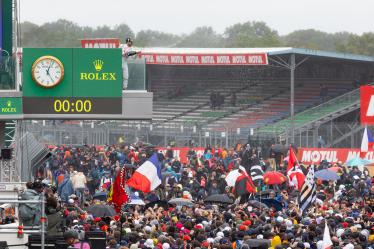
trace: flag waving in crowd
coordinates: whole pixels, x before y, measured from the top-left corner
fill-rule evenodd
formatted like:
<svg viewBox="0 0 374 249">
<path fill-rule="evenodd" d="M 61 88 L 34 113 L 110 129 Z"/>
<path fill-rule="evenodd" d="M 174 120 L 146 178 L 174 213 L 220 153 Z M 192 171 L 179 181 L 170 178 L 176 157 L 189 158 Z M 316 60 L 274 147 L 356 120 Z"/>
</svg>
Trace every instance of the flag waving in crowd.
<svg viewBox="0 0 374 249">
<path fill-rule="evenodd" d="M 145 193 L 150 193 L 148 192 L 152 191 L 158 187 L 161 183 L 161 168 L 160 161 L 159 161 L 157 153 L 155 153 L 137 169 L 132 176 L 127 182 L 127 185 L 133 188 L 141 191 Z"/>
<path fill-rule="evenodd" d="M 368 128 L 366 126 L 363 135 L 361 146 L 360 155 L 361 158 L 364 158 L 366 154 L 369 150 L 369 148 L 372 148 L 374 144 L 374 140 L 372 135 L 370 131 L 370 130 L 366 129 Z"/>
<path fill-rule="evenodd" d="M 322 245 L 322 249 L 331 249 L 333 244 L 331 238 L 330 232 L 327 224 L 327 221 L 325 221 L 325 227 L 324 232 Z"/>
<path fill-rule="evenodd" d="M 253 183 L 251 178 L 250 177 L 247 173 L 245 169 L 243 167 L 239 169 L 239 172 L 241 175 L 237 177 L 233 191 L 233 192 L 237 197 L 252 193 L 256 193 L 256 188 Z"/>
<path fill-rule="evenodd" d="M 299 197 L 299 205 L 301 212 L 305 212 L 310 206 L 312 204 L 313 204 L 316 198 L 316 185 L 314 177 L 314 165 L 311 165 L 308 172 L 306 179 L 302 185 Z"/>
<path fill-rule="evenodd" d="M 130 201 L 130 198 L 125 186 L 125 178 L 126 172 L 124 168 L 122 168 L 118 173 L 111 189 L 110 195 L 110 199 L 113 204 L 116 211 L 118 214 L 121 210 L 122 206 Z"/>
<path fill-rule="evenodd" d="M 261 166 L 259 165 L 256 165 L 252 166 L 250 170 L 251 174 L 252 181 L 255 182 L 255 183 L 263 180 L 263 175 L 264 173 Z"/>
<path fill-rule="evenodd" d="M 299 190 L 300 190 L 305 180 L 305 176 L 301 169 L 299 165 L 296 157 L 293 151 L 292 146 L 290 146 L 289 153 L 289 158 L 287 170 L 287 174 L 290 180 L 290 184 L 291 183 Z"/>
</svg>

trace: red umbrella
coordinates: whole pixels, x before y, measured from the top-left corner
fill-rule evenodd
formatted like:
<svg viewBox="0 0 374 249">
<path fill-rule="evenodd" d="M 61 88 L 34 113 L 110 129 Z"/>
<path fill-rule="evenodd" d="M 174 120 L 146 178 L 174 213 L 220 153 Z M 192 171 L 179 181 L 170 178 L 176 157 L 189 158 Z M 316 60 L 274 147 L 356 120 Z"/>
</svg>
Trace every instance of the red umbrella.
<svg viewBox="0 0 374 249">
<path fill-rule="evenodd" d="M 264 183 L 268 185 L 278 185 L 284 183 L 287 179 L 282 173 L 274 171 L 271 171 L 267 172 L 263 175 Z"/>
</svg>

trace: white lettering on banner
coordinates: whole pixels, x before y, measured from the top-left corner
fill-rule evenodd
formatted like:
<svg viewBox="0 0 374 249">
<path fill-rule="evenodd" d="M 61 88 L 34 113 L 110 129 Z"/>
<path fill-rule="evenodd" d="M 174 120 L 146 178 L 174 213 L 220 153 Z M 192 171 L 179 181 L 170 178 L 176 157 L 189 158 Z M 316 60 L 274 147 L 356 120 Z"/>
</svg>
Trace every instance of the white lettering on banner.
<svg viewBox="0 0 374 249">
<path fill-rule="evenodd" d="M 183 56 L 179 55 L 177 56 L 171 56 L 171 63 L 180 64 L 184 64 L 184 60 Z"/>
<path fill-rule="evenodd" d="M 217 64 L 230 64 L 230 57 L 228 56 L 217 56 Z"/>
<path fill-rule="evenodd" d="M 372 157 L 374 156 L 373 151 L 369 151 L 371 152 L 367 152 L 365 156 L 365 159 L 372 161 L 373 161 L 374 158 Z"/>
<path fill-rule="evenodd" d="M 166 55 L 156 55 L 156 62 L 159 63 L 169 64 L 169 57 Z"/>
<path fill-rule="evenodd" d="M 370 99 L 367 111 L 366 116 L 371 117 L 369 116 L 374 116 L 374 95 L 372 95 Z"/>
<path fill-rule="evenodd" d="M 86 43 L 84 47 L 87 48 L 116 48 L 116 45 L 112 43 Z"/>
<path fill-rule="evenodd" d="M 239 56 L 233 56 L 233 64 L 245 64 L 247 63 L 246 58 L 245 56 L 241 55 Z"/>
<path fill-rule="evenodd" d="M 325 160 L 329 162 L 336 162 L 338 161 L 337 156 L 337 151 L 316 151 L 306 150 L 308 151 L 303 151 L 302 158 L 301 162 L 307 162 L 318 163 L 322 161 L 323 160 Z"/>
<path fill-rule="evenodd" d="M 215 64 L 215 61 L 213 56 L 202 56 L 201 59 L 201 63 L 204 64 Z"/>
<path fill-rule="evenodd" d="M 154 63 L 155 62 L 154 57 L 153 55 L 143 55 L 143 56 L 148 63 Z"/>
<path fill-rule="evenodd" d="M 348 154 L 346 161 L 351 160 L 349 159 L 360 157 L 360 151 L 349 151 Z"/>
<path fill-rule="evenodd" d="M 263 64 L 263 60 L 262 56 L 258 55 L 257 56 L 253 56 L 249 55 L 248 58 L 248 63 L 253 64 Z"/>
<path fill-rule="evenodd" d="M 199 57 L 197 56 L 186 56 L 186 63 L 191 64 L 197 64 L 201 63 L 199 61 Z"/>
</svg>

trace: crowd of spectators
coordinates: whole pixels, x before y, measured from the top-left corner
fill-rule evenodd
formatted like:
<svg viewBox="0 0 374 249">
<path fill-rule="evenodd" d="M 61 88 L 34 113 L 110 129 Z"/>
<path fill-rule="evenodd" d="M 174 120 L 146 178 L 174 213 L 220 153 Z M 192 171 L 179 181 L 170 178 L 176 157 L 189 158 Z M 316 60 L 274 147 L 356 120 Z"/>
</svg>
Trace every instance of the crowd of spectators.
<svg viewBox="0 0 374 249">
<path fill-rule="evenodd" d="M 288 248 L 302 249 L 307 248 L 322 249 L 325 223 L 327 223 L 333 244 L 331 248 L 357 249 L 364 248 L 374 248 L 374 218 L 373 214 L 374 196 L 373 180 L 366 170 L 361 171 L 356 167 L 348 168 L 340 164 L 320 163 L 316 170 L 338 166 L 339 181 L 322 181 L 317 179 L 317 199 L 305 213 L 301 213 L 298 204 L 299 191 L 287 181 L 279 185 L 269 186 L 262 182 L 257 183 L 257 193 L 240 198 L 235 196 L 225 180 L 227 174 L 242 165 L 249 174 L 252 165 L 260 165 L 264 172 L 275 170 L 270 163 L 259 158 L 257 152 L 248 145 L 239 145 L 230 149 L 208 146 L 202 155 L 198 155 L 192 148 L 188 151 L 186 163 L 182 163 L 169 146 L 165 152 L 158 151 L 154 147 L 139 145 L 59 147 L 54 150 L 54 156 L 36 174 L 43 180 L 29 183 L 23 199 L 37 199 L 44 193 L 46 200 L 46 211 L 48 235 L 64 235 L 67 243 L 76 248 L 93 248 L 93 245 L 84 241 L 85 234 L 94 231 L 105 233 L 106 248 L 155 248 L 159 249 L 178 248 L 218 248 L 222 249 L 257 248 L 269 248 L 273 249 Z M 105 199 L 96 198 L 99 193 L 108 193 L 117 173 L 121 168 L 126 168 L 126 178 L 130 177 L 136 169 L 150 157 L 154 151 L 158 152 L 158 157 L 162 164 L 162 183 L 157 189 L 146 194 L 130 189 L 131 194 L 142 200 L 144 204 L 128 204 L 124 206 L 121 213 L 107 217 L 99 217 L 88 211 L 90 206 L 100 204 L 109 205 Z M 34 206 L 20 207 L 20 219 L 29 225 L 39 225 L 41 210 Z M 230 204 L 206 202 L 205 198 L 215 194 L 225 194 L 234 201 Z M 280 203 L 281 209 L 261 204 L 261 198 L 273 199 Z M 167 202 L 175 198 L 181 198 L 187 200 L 185 205 L 172 205 Z M 277 170 L 286 174 L 286 162 L 280 161 Z M 307 173 L 307 164 L 301 168 Z"/>
</svg>

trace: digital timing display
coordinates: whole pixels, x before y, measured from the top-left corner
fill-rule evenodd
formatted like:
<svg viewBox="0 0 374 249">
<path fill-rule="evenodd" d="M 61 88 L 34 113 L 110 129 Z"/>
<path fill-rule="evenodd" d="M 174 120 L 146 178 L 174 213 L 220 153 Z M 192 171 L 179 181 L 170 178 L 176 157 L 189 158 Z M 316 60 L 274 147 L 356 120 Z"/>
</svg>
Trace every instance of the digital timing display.
<svg viewBox="0 0 374 249">
<path fill-rule="evenodd" d="M 49 98 L 51 97 L 23 97 L 23 113 L 26 114 L 93 114 L 122 114 L 122 98 L 102 98 L 69 97 Z"/>
</svg>

